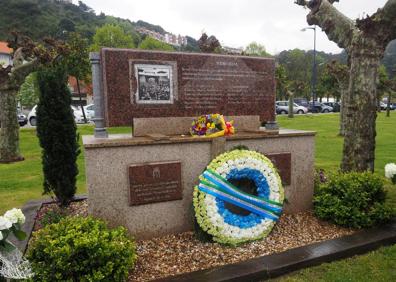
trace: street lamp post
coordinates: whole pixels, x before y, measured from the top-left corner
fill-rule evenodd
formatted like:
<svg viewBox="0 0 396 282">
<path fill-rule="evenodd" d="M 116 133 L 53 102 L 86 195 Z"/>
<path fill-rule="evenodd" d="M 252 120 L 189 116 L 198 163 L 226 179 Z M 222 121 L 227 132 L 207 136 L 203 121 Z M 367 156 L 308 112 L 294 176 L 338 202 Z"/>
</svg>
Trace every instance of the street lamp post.
<svg viewBox="0 0 396 282">
<path fill-rule="evenodd" d="M 314 46 L 313 61 L 313 65 L 311 85 L 312 96 L 313 104 L 313 106 L 316 99 L 316 92 L 317 74 L 316 53 L 316 26 L 312 26 L 314 27 L 307 27 L 302 29 L 301 31 L 305 31 L 309 29 L 313 30 L 314 32 Z"/>
</svg>

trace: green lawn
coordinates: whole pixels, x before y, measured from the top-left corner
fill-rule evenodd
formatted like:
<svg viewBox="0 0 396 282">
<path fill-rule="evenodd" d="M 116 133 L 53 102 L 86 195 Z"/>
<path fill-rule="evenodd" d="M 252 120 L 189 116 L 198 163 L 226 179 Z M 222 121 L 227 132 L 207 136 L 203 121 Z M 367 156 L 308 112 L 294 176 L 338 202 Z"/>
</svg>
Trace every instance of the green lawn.
<svg viewBox="0 0 396 282">
<path fill-rule="evenodd" d="M 327 170 L 338 170 L 342 156 L 342 150 L 343 138 L 338 136 L 339 118 L 339 114 L 323 114 L 321 115 L 296 115 L 294 119 L 290 119 L 285 116 L 279 116 L 278 121 L 281 127 L 288 128 L 308 130 L 313 130 L 317 132 L 316 140 L 315 161 L 315 166 Z M 384 113 L 380 113 L 377 120 L 377 138 L 375 171 L 383 175 L 384 173 L 384 165 L 390 162 L 396 162 L 396 112 L 391 112 L 391 117 L 387 118 Z"/>
<path fill-rule="evenodd" d="M 368 254 L 330 263 L 323 264 L 319 266 L 305 269 L 293 274 L 273 280 L 275 282 L 289 282 L 316 281 L 342 282 L 346 281 L 353 282 L 385 282 L 396 281 L 396 245 L 389 247 L 385 247 L 369 253 Z"/>
<path fill-rule="evenodd" d="M 20 132 L 20 147 L 22 154 L 25 158 L 25 161 L 11 164 L 0 164 L 0 214 L 13 207 L 20 207 L 26 202 L 32 199 L 39 199 L 46 196 L 42 196 L 42 188 L 43 178 L 41 164 L 41 151 L 36 134 L 36 130 L 32 128 L 22 128 Z M 86 193 L 85 182 L 84 150 L 81 145 L 82 152 L 78 158 L 79 174 L 77 180 L 78 194 Z M 93 127 L 90 125 L 77 126 L 80 136 L 93 134 Z M 124 133 L 131 132 L 130 128 L 111 128 L 109 133 Z"/>
<path fill-rule="evenodd" d="M 11 207 L 21 207 L 27 200 L 40 198 L 42 191 L 41 152 L 34 129 L 21 129 L 21 151 L 26 160 L 15 164 L 0 164 L 0 214 Z M 396 281 L 396 246 L 391 246 L 365 255 L 304 270 L 276 280 L 278 281 Z M 337 135 L 339 115 L 334 114 L 316 115 L 297 116 L 292 120 L 283 115 L 277 119 L 281 127 L 316 131 L 315 166 L 327 170 L 337 170 L 340 163 L 342 151 L 342 138 Z M 378 116 L 377 129 L 376 172 L 382 175 L 384 174 L 384 164 L 391 162 L 396 162 L 396 111 L 387 119 L 383 113 Z M 78 162 L 80 172 L 77 184 L 79 193 L 86 193 L 83 151 L 79 157 Z M 389 199 L 396 205 L 396 187 L 388 183 Z M 93 133 L 93 126 L 78 126 L 80 136 Z M 125 133 L 130 132 L 130 128 L 111 128 L 110 133 Z"/>
<path fill-rule="evenodd" d="M 376 251 L 360 256 L 331 263 L 323 264 L 317 267 L 309 268 L 275 280 L 285 282 L 310 281 L 354 281 L 358 282 L 365 281 L 396 281 L 396 245 L 383 248 Z M 289 119 L 282 116 L 277 119 L 282 127 L 317 131 L 315 157 L 315 167 L 327 170 L 337 170 L 341 161 L 342 151 L 342 138 L 337 135 L 338 124 L 339 115 L 329 114 L 330 115 L 310 116 L 298 116 L 293 119 Z M 383 176 L 384 172 L 385 163 L 396 162 L 396 112 L 392 112 L 389 119 L 382 112 L 379 116 L 377 122 L 377 138 L 375 171 Z M 387 187 L 389 199 L 396 208 L 396 187 L 388 183 Z"/>
<path fill-rule="evenodd" d="M 41 169 L 41 149 L 39 147 L 35 129 L 21 128 L 20 141 L 21 151 L 26 161 L 10 164 L 0 164 L 0 214 L 6 210 L 13 207 L 21 207 L 27 200 L 42 198 L 42 183 L 43 179 Z M 341 159 L 342 149 L 342 138 L 337 135 L 338 129 L 338 122 L 339 116 L 335 114 L 329 114 L 325 115 L 296 115 L 295 119 L 290 119 L 285 116 L 278 117 L 278 121 L 281 127 L 298 129 L 313 130 L 317 132 L 316 141 L 315 159 L 316 167 L 328 170 L 337 170 Z M 389 119 L 382 112 L 378 118 L 377 128 L 378 134 L 377 138 L 376 165 L 376 171 L 383 176 L 385 163 L 396 162 L 396 112 L 393 112 Z M 78 159 L 78 163 L 80 172 L 77 183 L 78 193 L 85 193 L 85 171 L 83 153 L 83 149 L 81 154 Z M 93 134 L 93 126 L 78 126 L 80 136 L 89 134 Z M 123 133 L 130 132 L 130 128 L 111 128 L 109 133 Z M 396 189 L 390 189 L 394 201 L 396 206 Z"/>
</svg>

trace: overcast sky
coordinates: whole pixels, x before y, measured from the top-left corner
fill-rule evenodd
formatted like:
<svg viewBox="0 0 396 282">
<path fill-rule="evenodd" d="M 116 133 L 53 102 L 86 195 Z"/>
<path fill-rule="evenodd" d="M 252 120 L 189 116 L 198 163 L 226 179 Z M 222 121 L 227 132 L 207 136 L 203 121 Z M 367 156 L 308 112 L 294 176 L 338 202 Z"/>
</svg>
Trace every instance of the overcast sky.
<svg viewBox="0 0 396 282">
<path fill-rule="evenodd" d="M 123 18 L 127 18 L 132 21 L 143 20 L 153 24 L 159 25 L 169 32 L 177 34 L 188 35 L 198 39 L 203 31 L 210 35 L 215 35 L 220 41 L 222 45 L 233 47 L 243 47 L 254 41 L 264 45 L 269 52 L 273 54 L 278 53 L 283 50 L 298 48 L 307 50 L 313 48 L 313 31 L 300 32 L 300 30 L 307 26 L 306 17 L 308 10 L 294 4 L 294 0 L 155 0 L 82 0 L 98 13 L 103 12 L 107 15 L 111 15 Z M 364 15 L 370 15 L 385 4 L 387 0 L 341 0 L 334 5 L 349 17 L 355 19 Z M 317 49 L 323 51 L 337 53 L 341 51 L 336 44 L 328 40 L 325 34 L 319 30 L 317 37 Z M 73 0 L 74 4 L 79 1 Z"/>
</svg>

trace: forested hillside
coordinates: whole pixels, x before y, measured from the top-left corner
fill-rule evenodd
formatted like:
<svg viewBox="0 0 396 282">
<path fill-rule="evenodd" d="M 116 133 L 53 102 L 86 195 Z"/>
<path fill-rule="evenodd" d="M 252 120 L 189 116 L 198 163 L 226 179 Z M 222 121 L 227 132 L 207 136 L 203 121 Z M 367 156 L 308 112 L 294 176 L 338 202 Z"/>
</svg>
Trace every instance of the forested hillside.
<svg viewBox="0 0 396 282">
<path fill-rule="evenodd" d="M 128 32 L 138 38 L 138 34 L 134 31 L 134 25 L 130 20 L 126 20 L 105 15 L 105 14 L 96 15 L 94 10 L 79 0 L 79 5 L 76 5 L 47 0 L 0 0 L 0 40 L 6 39 L 10 31 L 15 30 L 27 35 L 35 40 L 39 40 L 46 36 L 50 36 L 58 38 L 62 38 L 63 34 L 68 31 L 76 31 L 80 33 L 85 37 L 91 40 L 95 32 L 96 28 L 108 23 L 116 23 L 122 26 Z"/>
<path fill-rule="evenodd" d="M 131 35 L 137 47 L 141 39 L 140 35 L 135 31 L 135 27 L 143 27 L 164 34 L 167 32 L 160 26 L 145 22 L 141 20 L 134 22 L 128 20 L 106 15 L 102 13 L 98 15 L 95 12 L 94 7 L 89 7 L 81 1 L 78 1 L 78 5 L 63 3 L 53 0 L 0 0 L 0 41 L 6 40 L 9 35 L 10 31 L 15 30 L 27 35 L 35 40 L 39 40 L 46 36 L 50 36 L 62 39 L 67 32 L 74 31 L 78 32 L 91 41 L 96 29 L 108 23 L 120 25 L 126 33 Z M 301 64 L 295 67 L 296 71 L 299 71 L 295 79 L 300 79 L 309 82 L 311 73 L 308 68 L 312 63 L 309 58 L 312 51 L 306 52 L 302 50 L 294 49 L 296 50 L 284 51 L 276 56 L 280 63 L 288 65 L 295 61 L 289 57 L 295 58 L 300 57 Z M 396 40 L 389 44 L 383 62 L 390 76 L 394 76 L 394 72 L 396 69 Z M 339 60 L 345 63 L 347 59 L 346 54 L 342 53 L 334 55 L 322 52 L 318 52 L 318 59 L 319 69 L 324 65 L 323 63 L 333 59 Z M 188 36 L 188 45 L 181 49 L 184 51 L 199 51 L 197 41 L 193 38 Z M 308 70 L 302 73 L 302 69 Z"/>
</svg>

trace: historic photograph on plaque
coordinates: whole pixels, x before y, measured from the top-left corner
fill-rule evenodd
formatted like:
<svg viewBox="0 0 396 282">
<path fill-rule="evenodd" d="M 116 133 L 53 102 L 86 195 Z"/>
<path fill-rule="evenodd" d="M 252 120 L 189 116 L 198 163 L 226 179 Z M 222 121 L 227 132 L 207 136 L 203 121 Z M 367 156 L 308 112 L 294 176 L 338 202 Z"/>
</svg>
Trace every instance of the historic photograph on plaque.
<svg viewBox="0 0 396 282">
<path fill-rule="evenodd" d="M 136 100 L 137 104 L 172 104 L 174 99 L 173 90 L 173 69 L 171 65 L 139 64 L 135 64 L 134 68 L 137 83 Z"/>
</svg>

